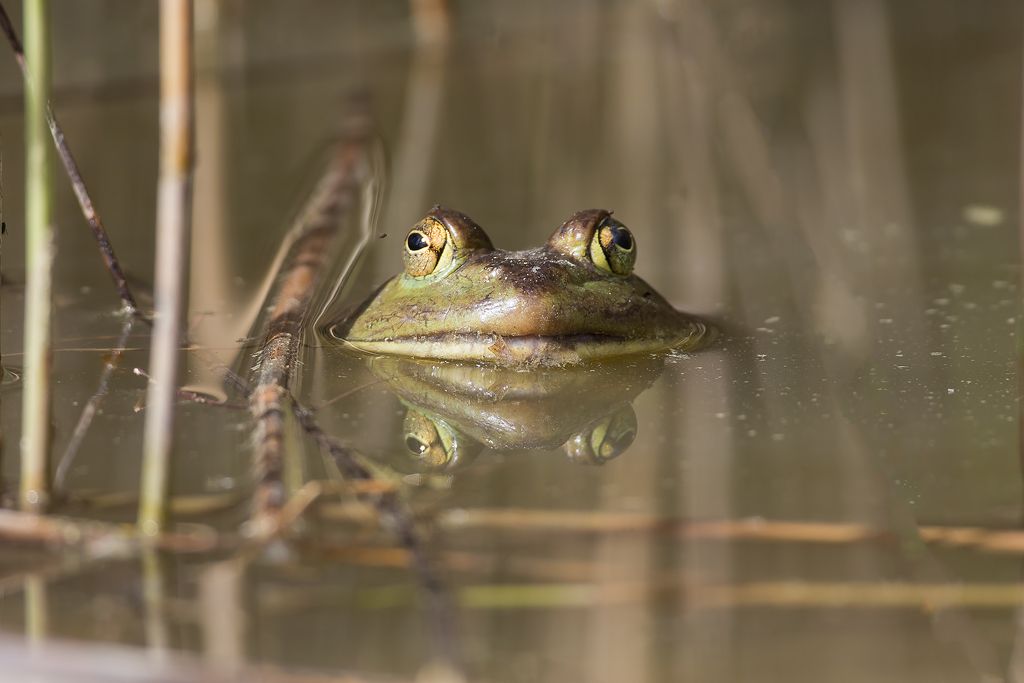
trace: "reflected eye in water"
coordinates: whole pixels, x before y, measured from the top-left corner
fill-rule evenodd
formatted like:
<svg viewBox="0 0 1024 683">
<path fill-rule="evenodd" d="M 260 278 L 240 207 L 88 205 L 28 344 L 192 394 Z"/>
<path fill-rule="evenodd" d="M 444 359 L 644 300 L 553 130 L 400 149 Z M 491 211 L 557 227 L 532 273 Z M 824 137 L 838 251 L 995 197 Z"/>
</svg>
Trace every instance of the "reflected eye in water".
<svg viewBox="0 0 1024 683">
<path fill-rule="evenodd" d="M 409 407 L 403 422 L 403 436 L 405 449 L 409 456 L 430 470 L 446 470 L 454 468 L 471 461 L 481 447 L 474 441 L 463 435 L 442 419 L 430 417 L 419 411 Z"/>
<path fill-rule="evenodd" d="M 408 451 L 414 456 L 421 457 L 430 450 L 430 444 L 422 440 L 419 436 L 408 434 L 406 437 L 406 446 Z"/>
<path fill-rule="evenodd" d="M 634 441 L 637 431 L 637 421 L 632 406 L 627 405 L 592 424 L 587 428 L 570 438 L 563 447 L 571 461 L 578 464 L 601 465 L 625 452 Z"/>
</svg>

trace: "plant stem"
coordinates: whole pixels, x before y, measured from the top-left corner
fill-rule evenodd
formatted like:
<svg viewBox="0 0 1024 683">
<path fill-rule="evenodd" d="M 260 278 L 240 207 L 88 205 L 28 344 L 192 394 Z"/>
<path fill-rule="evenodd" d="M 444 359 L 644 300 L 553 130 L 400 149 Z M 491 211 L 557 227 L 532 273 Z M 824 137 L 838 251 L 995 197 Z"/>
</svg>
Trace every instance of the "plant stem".
<svg viewBox="0 0 1024 683">
<path fill-rule="evenodd" d="M 173 414 L 176 397 L 179 344 L 185 280 L 184 276 L 191 208 L 191 174 L 193 163 L 192 29 L 192 0 L 160 0 L 161 124 L 161 153 L 157 216 L 155 315 L 150 361 L 152 380 L 148 388 L 143 457 L 142 487 L 138 523 L 142 534 L 153 535 L 160 533 L 166 521 L 167 482 L 173 430 Z"/>
<path fill-rule="evenodd" d="M 25 101 L 26 151 L 26 263 L 27 271 L 24 348 L 25 356 L 21 454 L 20 500 L 23 509 L 38 512 L 44 509 L 48 501 L 48 464 L 50 417 L 51 312 L 51 284 L 53 253 L 52 198 L 51 173 L 45 112 L 50 86 L 48 0 L 28 0 L 24 6 L 25 15 L 26 53 L 34 65 L 28 84 Z"/>
<path fill-rule="evenodd" d="M 43 646 L 47 638 L 49 629 L 48 608 L 48 585 L 45 577 L 36 574 L 25 577 L 25 634 L 29 647 L 34 649 Z"/>
</svg>

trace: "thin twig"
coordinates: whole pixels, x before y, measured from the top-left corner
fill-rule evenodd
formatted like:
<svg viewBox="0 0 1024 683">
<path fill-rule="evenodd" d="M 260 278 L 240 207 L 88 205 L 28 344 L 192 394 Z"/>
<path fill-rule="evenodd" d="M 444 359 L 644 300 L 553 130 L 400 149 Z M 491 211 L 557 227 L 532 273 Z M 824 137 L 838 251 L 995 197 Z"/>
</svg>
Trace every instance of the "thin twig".
<svg viewBox="0 0 1024 683">
<path fill-rule="evenodd" d="M 330 481 L 308 481 L 289 497 L 288 501 L 274 518 L 276 526 L 272 533 L 276 536 L 284 534 L 316 503 L 325 495 L 340 493 L 347 493 L 359 495 L 391 493 L 396 491 L 396 484 L 369 479 L 358 481 L 344 481 L 340 482 Z"/>
<path fill-rule="evenodd" d="M 167 482 L 172 441 L 185 280 L 184 272 L 191 212 L 191 175 L 193 167 L 192 26 L 192 0 L 160 0 L 161 104 L 161 168 L 158 188 L 155 313 L 150 365 L 153 381 L 148 385 L 144 441 L 139 525 L 144 533 L 157 534 L 166 522 Z"/>
<path fill-rule="evenodd" d="M 112 243 L 100 217 L 93 203 L 79 168 L 66 141 L 63 131 L 57 120 L 48 100 L 44 96 L 45 119 L 55 146 L 83 214 L 92 231 L 100 250 L 105 265 L 113 281 L 126 312 L 135 315 L 139 314 L 138 306 L 114 251 Z M 7 39 L 13 52 L 18 65 L 26 82 L 31 80 L 24 50 L 5 8 L 0 2 L 0 27 Z"/>
<path fill-rule="evenodd" d="M 56 496 L 60 496 L 64 490 L 64 486 L 67 475 L 77 457 L 80 448 L 96 414 L 108 392 L 110 379 L 126 347 L 128 338 L 132 330 L 135 318 L 129 317 L 124 323 L 120 335 L 103 368 L 97 388 L 84 407 L 63 454 L 58 462 L 54 477 L 53 487 Z"/>
</svg>

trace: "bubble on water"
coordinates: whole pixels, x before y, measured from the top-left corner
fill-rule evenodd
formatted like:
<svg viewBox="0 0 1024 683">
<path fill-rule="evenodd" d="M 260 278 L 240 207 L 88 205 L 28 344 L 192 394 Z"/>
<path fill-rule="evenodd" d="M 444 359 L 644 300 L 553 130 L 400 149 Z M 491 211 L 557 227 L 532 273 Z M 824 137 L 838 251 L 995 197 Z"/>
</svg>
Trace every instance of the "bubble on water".
<svg viewBox="0 0 1024 683">
<path fill-rule="evenodd" d="M 1002 224 L 1005 219 L 1005 214 L 1003 210 L 998 207 L 982 204 L 971 204 L 963 207 L 962 214 L 964 220 L 973 225 L 980 227 L 994 227 Z"/>
</svg>

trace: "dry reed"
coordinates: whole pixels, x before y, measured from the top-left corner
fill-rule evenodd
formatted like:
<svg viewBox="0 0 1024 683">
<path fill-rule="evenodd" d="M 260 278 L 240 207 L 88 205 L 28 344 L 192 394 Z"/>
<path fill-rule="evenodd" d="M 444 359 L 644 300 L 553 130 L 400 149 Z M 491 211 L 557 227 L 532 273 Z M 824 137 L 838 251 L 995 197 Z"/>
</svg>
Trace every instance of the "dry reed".
<svg viewBox="0 0 1024 683">
<path fill-rule="evenodd" d="M 191 175 L 193 166 L 192 27 L 192 0 L 162 0 L 160 7 L 161 104 L 160 110 L 161 132 L 160 176 L 158 189 L 155 306 L 154 327 L 150 358 L 150 370 L 153 380 L 148 387 L 143 456 L 143 470 L 138 524 L 144 534 L 157 535 L 166 523 L 167 507 L 166 502 L 177 388 L 178 361 L 185 279 L 184 275 L 190 219 L 191 195 Z"/>
</svg>

